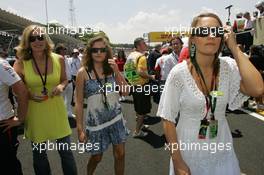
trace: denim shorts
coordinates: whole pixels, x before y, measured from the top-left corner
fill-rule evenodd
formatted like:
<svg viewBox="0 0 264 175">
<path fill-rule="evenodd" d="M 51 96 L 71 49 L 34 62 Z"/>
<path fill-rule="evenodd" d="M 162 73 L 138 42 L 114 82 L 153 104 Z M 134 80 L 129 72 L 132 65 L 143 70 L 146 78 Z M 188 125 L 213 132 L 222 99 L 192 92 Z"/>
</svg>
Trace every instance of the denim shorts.
<svg viewBox="0 0 264 175">
<path fill-rule="evenodd" d="M 100 130 L 96 131 L 92 131 L 86 130 L 86 134 L 88 139 L 88 143 L 93 145 L 92 146 L 92 147 L 88 149 L 86 149 L 87 152 L 93 154 L 91 155 L 101 154 L 106 151 L 110 143 L 111 144 L 116 145 L 121 144 L 125 142 L 128 136 L 128 130 L 124 124 L 123 121 L 123 119 L 119 120 L 113 124 Z"/>
</svg>

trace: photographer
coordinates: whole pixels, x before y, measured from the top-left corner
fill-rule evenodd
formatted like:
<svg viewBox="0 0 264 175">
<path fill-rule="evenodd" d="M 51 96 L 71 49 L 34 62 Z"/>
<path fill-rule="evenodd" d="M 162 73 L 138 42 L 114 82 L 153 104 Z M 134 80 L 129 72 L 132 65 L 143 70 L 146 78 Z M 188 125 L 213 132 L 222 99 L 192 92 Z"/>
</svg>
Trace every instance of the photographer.
<svg viewBox="0 0 264 175">
<path fill-rule="evenodd" d="M 251 62 L 261 74 L 264 81 L 264 45 L 253 45 L 250 50 L 250 60 Z M 255 98 L 257 104 L 257 108 L 256 111 L 259 112 L 263 112 L 264 110 L 263 95 L 260 97 Z"/>
</svg>

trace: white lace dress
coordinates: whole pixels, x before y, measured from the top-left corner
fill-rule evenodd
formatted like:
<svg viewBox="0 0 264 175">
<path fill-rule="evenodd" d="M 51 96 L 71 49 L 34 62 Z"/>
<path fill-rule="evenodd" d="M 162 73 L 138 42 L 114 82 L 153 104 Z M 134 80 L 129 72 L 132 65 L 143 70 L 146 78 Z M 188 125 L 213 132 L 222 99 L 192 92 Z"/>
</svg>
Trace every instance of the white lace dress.
<svg viewBox="0 0 264 175">
<path fill-rule="evenodd" d="M 213 139 L 209 139 L 209 127 L 207 130 L 207 135 L 205 140 L 198 139 L 198 135 L 201 121 L 205 115 L 206 109 L 206 101 L 204 95 L 198 88 L 188 68 L 186 60 L 183 62 L 175 66 L 170 73 L 166 82 L 161 98 L 158 110 L 157 115 L 169 121 L 175 122 L 178 112 L 180 112 L 180 118 L 176 129 L 179 143 L 178 147 L 179 147 L 184 160 L 190 168 L 192 175 L 240 175 L 240 168 L 233 147 L 233 143 L 231 134 L 225 115 L 226 105 L 229 104 L 229 109 L 233 110 L 239 108 L 241 105 L 248 97 L 244 95 L 239 91 L 241 78 L 239 72 L 236 61 L 228 57 L 220 57 L 220 69 L 218 90 L 224 92 L 223 96 L 217 98 L 217 102 L 215 112 L 215 117 L 218 122 L 218 132 L 217 137 Z M 170 175 L 174 175 L 174 170 L 172 161 L 170 161 Z"/>
</svg>

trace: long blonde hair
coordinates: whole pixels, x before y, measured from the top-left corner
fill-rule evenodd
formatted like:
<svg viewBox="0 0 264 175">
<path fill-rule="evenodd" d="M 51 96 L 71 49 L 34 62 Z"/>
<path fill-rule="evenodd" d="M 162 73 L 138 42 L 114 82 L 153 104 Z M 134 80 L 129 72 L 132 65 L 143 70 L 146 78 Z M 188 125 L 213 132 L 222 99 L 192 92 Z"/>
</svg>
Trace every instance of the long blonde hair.
<svg viewBox="0 0 264 175">
<path fill-rule="evenodd" d="M 46 46 L 46 47 L 44 51 L 46 55 L 46 56 L 50 57 L 53 49 L 54 47 L 54 45 L 52 41 L 45 31 L 43 27 L 36 25 L 29 25 L 29 26 L 25 28 L 23 32 L 22 37 L 18 46 L 17 47 L 17 54 L 19 58 L 24 60 L 28 60 L 32 59 L 32 50 L 30 46 L 30 42 L 29 39 L 34 30 L 35 32 L 37 28 L 41 30 L 41 34 L 42 36 L 43 34 Z"/>
</svg>

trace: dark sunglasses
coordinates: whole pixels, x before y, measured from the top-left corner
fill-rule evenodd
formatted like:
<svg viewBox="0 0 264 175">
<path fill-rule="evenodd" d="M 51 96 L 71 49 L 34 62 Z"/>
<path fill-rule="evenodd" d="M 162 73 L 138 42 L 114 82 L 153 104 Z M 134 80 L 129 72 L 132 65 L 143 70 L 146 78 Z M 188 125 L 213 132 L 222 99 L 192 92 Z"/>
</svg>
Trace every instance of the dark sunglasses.
<svg viewBox="0 0 264 175">
<path fill-rule="evenodd" d="M 36 36 L 30 36 L 29 39 L 30 42 L 35 42 L 37 39 L 39 41 L 43 41 L 44 40 L 44 36 L 42 35 L 38 35 Z"/>
<path fill-rule="evenodd" d="M 192 36 L 203 37 L 209 37 L 207 36 L 214 37 L 223 37 L 225 32 L 223 27 L 199 27 L 197 28 L 193 28 L 192 31 Z"/>
<path fill-rule="evenodd" d="M 100 53 L 103 53 L 107 51 L 107 48 L 91 48 L 91 53 L 98 53 L 100 50 Z"/>
</svg>

